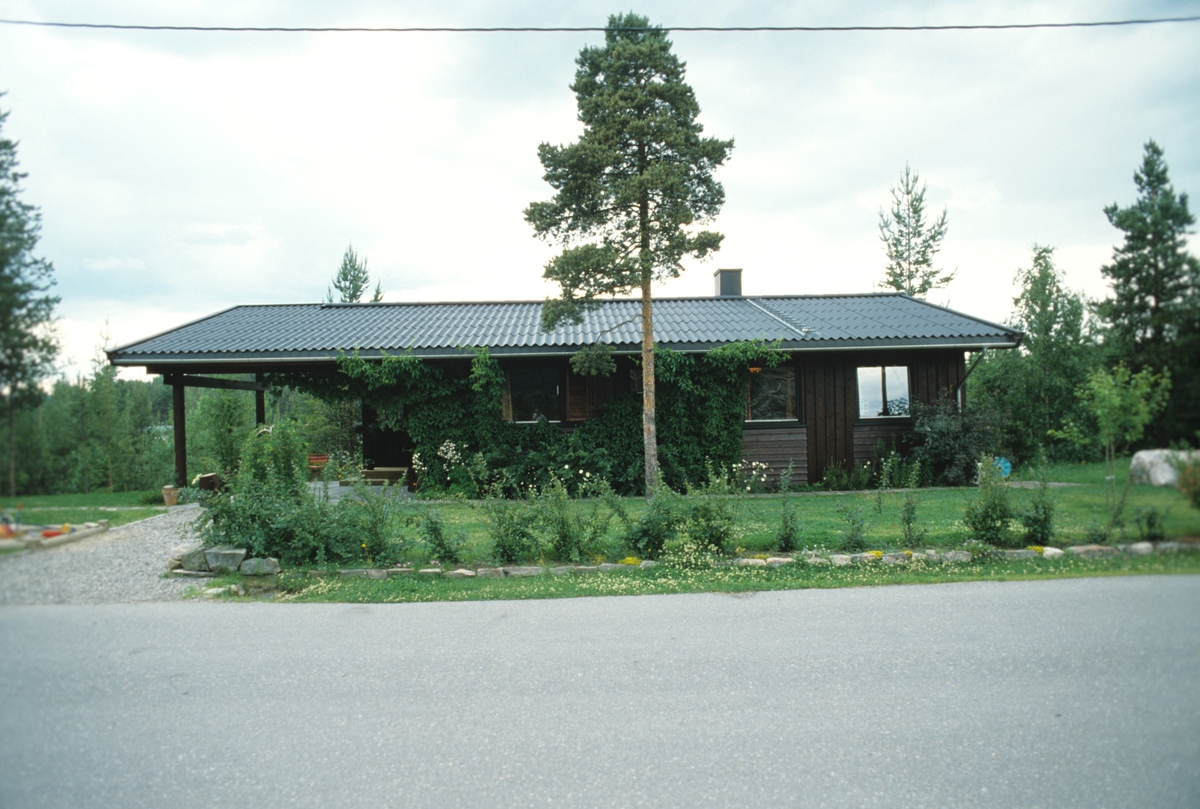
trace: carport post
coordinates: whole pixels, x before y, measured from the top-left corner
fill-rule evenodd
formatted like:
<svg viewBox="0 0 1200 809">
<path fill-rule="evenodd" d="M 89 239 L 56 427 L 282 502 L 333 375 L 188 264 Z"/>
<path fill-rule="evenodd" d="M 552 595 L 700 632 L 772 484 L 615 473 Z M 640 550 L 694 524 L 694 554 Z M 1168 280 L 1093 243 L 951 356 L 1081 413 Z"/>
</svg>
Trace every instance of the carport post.
<svg viewBox="0 0 1200 809">
<path fill-rule="evenodd" d="M 173 411 L 174 431 L 175 481 L 177 487 L 185 487 L 187 483 L 187 471 L 184 386 L 181 379 L 173 383 Z"/>
<path fill-rule="evenodd" d="M 256 425 L 260 426 L 265 424 L 265 391 L 260 387 L 255 392 L 255 411 Z M 256 374 L 256 381 L 260 386 L 263 381 L 263 374 Z"/>
</svg>

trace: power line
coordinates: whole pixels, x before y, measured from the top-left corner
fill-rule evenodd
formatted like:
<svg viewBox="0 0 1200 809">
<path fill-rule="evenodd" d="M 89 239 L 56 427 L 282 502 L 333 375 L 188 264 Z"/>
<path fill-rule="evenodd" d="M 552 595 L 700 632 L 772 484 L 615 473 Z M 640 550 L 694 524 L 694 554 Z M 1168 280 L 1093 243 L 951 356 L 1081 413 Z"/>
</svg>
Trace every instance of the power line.
<svg viewBox="0 0 1200 809">
<path fill-rule="evenodd" d="M 5 25 L 81 29 L 144 31 L 258 33 L 584 33 L 613 31 L 640 32 L 659 30 L 670 32 L 790 32 L 809 33 L 832 32 L 894 32 L 1057 29 L 1133 26 L 1200 21 L 1200 16 L 1085 22 L 940 25 L 768 26 L 663 26 L 655 28 L 557 27 L 317 27 L 158 25 L 60 22 L 0 19 L 0 23 Z"/>
</svg>

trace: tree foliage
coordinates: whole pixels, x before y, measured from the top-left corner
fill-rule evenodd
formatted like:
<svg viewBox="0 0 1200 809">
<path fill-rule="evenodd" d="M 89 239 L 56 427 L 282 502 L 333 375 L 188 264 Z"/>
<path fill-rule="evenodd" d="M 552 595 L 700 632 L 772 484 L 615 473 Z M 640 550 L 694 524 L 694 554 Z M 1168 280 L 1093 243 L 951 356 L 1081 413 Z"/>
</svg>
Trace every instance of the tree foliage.
<svg viewBox="0 0 1200 809">
<path fill-rule="evenodd" d="M 1163 149 L 1152 140 L 1145 144 L 1143 163 L 1133 176 L 1139 195 L 1134 205 L 1122 208 L 1115 203 L 1103 209 L 1110 223 L 1124 233 L 1124 243 L 1114 249 L 1113 261 L 1100 269 L 1113 286 L 1113 295 L 1098 305 L 1098 312 L 1109 328 L 1105 339 L 1116 357 L 1135 369 L 1168 367 L 1176 386 L 1156 438 L 1160 442 L 1189 437 L 1200 427 L 1200 262 L 1186 251 L 1188 230 L 1196 218 L 1188 209 L 1188 194 L 1177 194 L 1171 184 Z"/>
<path fill-rule="evenodd" d="M 972 403 L 988 403 L 1006 414 L 1002 447 L 1014 460 L 1029 461 L 1036 457 L 1040 447 L 1048 443 L 1049 431 L 1060 426 L 1064 416 L 1084 417 L 1074 393 L 1100 361 L 1100 353 L 1088 326 L 1083 295 L 1064 287 L 1062 272 L 1053 264 L 1053 247 L 1034 245 L 1030 266 L 1017 270 L 1016 281 L 1020 291 L 1014 301 L 1010 324 L 1024 333 L 1018 349 L 987 353 L 971 378 L 967 389 Z M 1049 449 L 1055 460 L 1075 460 L 1088 449 L 1060 443 Z"/>
<path fill-rule="evenodd" d="M 17 170 L 16 143 L 0 134 L 0 393 L 4 400 L 8 429 L 8 479 L 10 496 L 15 496 L 16 486 L 15 426 L 17 411 L 39 401 L 42 394 L 39 384 L 51 374 L 58 346 L 52 327 L 53 309 L 60 299 L 48 293 L 54 283 L 51 263 L 33 255 L 40 233 L 40 214 L 37 208 L 20 200 L 20 182 L 27 175 Z M 0 131 L 9 113 L 0 110 Z"/>
<path fill-rule="evenodd" d="M 884 281 L 879 285 L 919 298 L 924 298 L 931 290 L 947 286 L 955 278 L 955 273 L 933 268 L 933 260 L 947 231 L 947 212 L 945 207 L 937 219 L 927 225 L 925 217 L 925 184 L 918 185 L 920 176 L 907 165 L 898 185 L 891 188 L 892 208 L 889 214 L 879 211 L 879 232 L 888 258 Z"/>
<path fill-rule="evenodd" d="M 365 256 L 361 258 L 350 244 L 346 250 L 338 270 L 327 293 L 327 303 L 334 303 L 334 290 L 339 294 L 339 302 L 348 303 L 360 302 L 370 285 L 370 279 Z M 382 302 L 383 295 L 380 282 L 377 282 L 371 302 Z"/>
<path fill-rule="evenodd" d="M 703 129 L 697 119 L 700 110 L 691 87 L 685 81 L 685 65 L 672 52 L 665 30 L 650 27 L 647 18 L 630 13 L 610 16 L 603 46 L 583 48 L 576 61 L 578 67 L 573 85 L 584 134 L 575 143 L 561 147 L 543 143 L 537 150 L 547 181 L 556 192 L 552 200 L 530 204 L 524 215 L 539 237 L 560 242 L 565 249 L 545 266 L 544 277 L 560 285 L 561 297 L 545 302 L 542 324 L 547 330 L 564 321 L 580 322 L 583 311 L 598 297 L 640 291 L 642 304 L 643 440 L 646 493 L 651 493 L 658 483 L 652 303 L 652 283 L 681 274 L 684 257 L 704 258 L 720 248 L 721 234 L 693 227 L 713 220 L 724 202 L 724 190 L 712 174 L 729 157 L 734 141 L 701 137 Z"/>
</svg>

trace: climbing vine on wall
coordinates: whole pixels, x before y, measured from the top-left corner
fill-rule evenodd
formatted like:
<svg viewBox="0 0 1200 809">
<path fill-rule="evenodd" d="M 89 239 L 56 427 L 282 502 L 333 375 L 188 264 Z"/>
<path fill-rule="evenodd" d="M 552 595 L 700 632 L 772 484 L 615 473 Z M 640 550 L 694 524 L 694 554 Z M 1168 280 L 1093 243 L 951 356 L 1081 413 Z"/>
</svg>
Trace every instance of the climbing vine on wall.
<svg viewBox="0 0 1200 809">
<path fill-rule="evenodd" d="M 606 478 L 620 494 L 640 494 L 642 479 L 641 395 L 630 392 L 611 399 L 597 415 L 568 434 L 549 424 L 516 424 L 503 420 L 504 371 L 487 349 L 478 349 L 472 359 L 430 362 L 406 353 L 375 360 L 352 355 L 339 358 L 337 371 L 274 373 L 266 380 L 273 386 L 288 385 L 328 400 L 358 399 L 376 411 L 386 426 L 408 432 L 427 471 L 422 484 L 428 489 L 449 488 L 468 495 L 477 494 L 480 484 L 497 484 L 514 496 L 527 487 L 548 484 L 551 472 L 575 486 L 587 475 Z M 756 341 L 731 344 L 703 354 L 684 354 L 664 348 L 656 349 L 658 437 L 664 482 L 677 490 L 706 479 L 708 466 L 727 467 L 740 461 L 748 368 L 753 365 L 772 367 L 787 358 L 774 344 Z M 450 462 L 438 452 L 449 442 L 454 445 L 457 462 Z"/>
</svg>

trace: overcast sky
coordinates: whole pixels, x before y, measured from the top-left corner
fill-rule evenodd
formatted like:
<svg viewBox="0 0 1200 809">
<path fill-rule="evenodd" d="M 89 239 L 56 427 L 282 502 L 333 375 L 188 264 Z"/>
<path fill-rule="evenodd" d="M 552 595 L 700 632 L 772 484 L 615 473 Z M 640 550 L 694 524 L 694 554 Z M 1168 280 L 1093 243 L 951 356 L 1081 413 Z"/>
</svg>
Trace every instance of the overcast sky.
<svg viewBox="0 0 1200 809">
<path fill-rule="evenodd" d="M 580 134 L 570 85 L 579 48 L 602 41 L 602 34 L 266 34 L 81 31 L 0 26 L 0 108 L 11 110 L 4 134 L 19 140 L 25 199 L 43 211 L 41 254 L 55 264 L 65 372 L 86 368 L 108 320 L 112 345 L 126 343 L 236 304 L 320 301 L 348 243 L 365 254 L 389 301 L 539 299 L 556 292 L 541 279 L 542 266 L 557 249 L 535 239 L 521 212 L 529 202 L 551 196 L 535 154 L 539 142 L 566 143 Z M 736 139 L 732 160 L 718 172 L 728 199 L 714 227 L 727 237 L 718 256 L 657 289 L 656 295 L 710 296 L 716 267 L 742 267 L 746 294 L 871 292 L 884 273 L 877 218 L 907 161 L 927 183 L 930 209 L 948 208 L 949 230 L 937 263 L 958 271 L 958 280 L 930 299 L 994 321 L 1009 317 L 1013 277 L 1036 243 L 1053 245 L 1070 284 L 1097 298 L 1106 292 L 1099 270 L 1120 238 L 1101 212 L 1105 204 L 1134 201 L 1133 174 L 1150 137 L 1163 146 L 1176 190 L 1200 193 L 1200 23 L 1110 29 L 897 33 L 678 33 L 671 36 L 701 106 L 706 134 Z M 223 25 L 446 26 L 601 25 L 622 6 L 597 2 L 151 2 L 92 3 L 0 0 L 0 17 L 62 21 Z M 706 2 L 641 1 L 633 9 L 664 25 L 810 25 L 986 23 L 1117 19 L 1200 14 L 1200 2 Z"/>
</svg>

